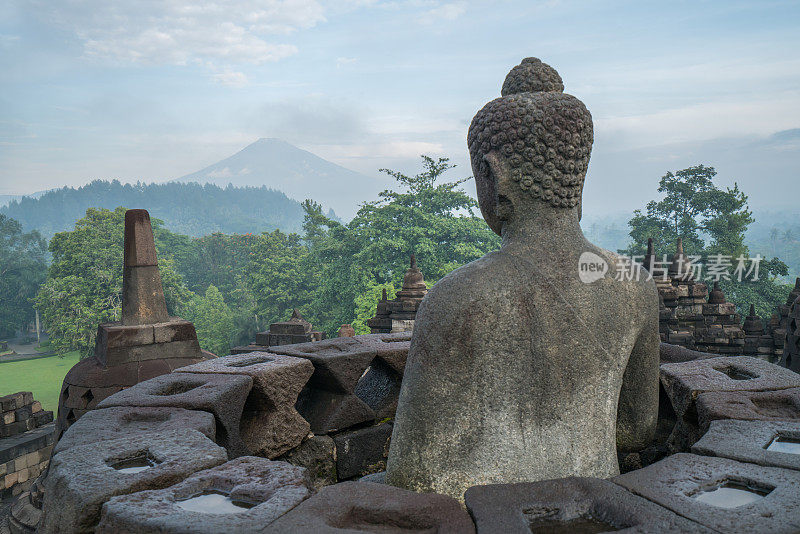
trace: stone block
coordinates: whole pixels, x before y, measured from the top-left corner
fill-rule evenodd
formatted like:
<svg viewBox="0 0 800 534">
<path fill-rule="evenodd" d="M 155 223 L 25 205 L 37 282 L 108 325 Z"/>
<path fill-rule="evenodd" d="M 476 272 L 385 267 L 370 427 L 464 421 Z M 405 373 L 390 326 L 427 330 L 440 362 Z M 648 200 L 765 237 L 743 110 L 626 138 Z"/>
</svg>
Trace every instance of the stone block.
<svg viewBox="0 0 800 534">
<path fill-rule="evenodd" d="M 230 355 L 243 354 L 253 352 L 259 352 L 268 351 L 269 347 L 265 345 L 249 344 L 251 345 L 246 345 L 234 347 L 230 349 Z"/>
<path fill-rule="evenodd" d="M 354 394 L 356 386 L 377 354 L 377 350 L 363 344 L 356 338 L 336 338 L 329 340 L 284 346 L 270 347 L 270 353 L 279 354 L 307 359 L 314 365 L 314 372 L 305 389 L 301 394 L 297 404 L 299 413 L 309 422 L 314 433 L 321 434 L 343 429 L 376 419 L 374 411 Z"/>
<path fill-rule="evenodd" d="M 191 340 L 197 340 L 197 335 L 193 323 L 179 318 L 172 318 L 171 322 L 157 323 L 153 325 L 154 337 L 154 342 L 157 344 Z"/>
<path fill-rule="evenodd" d="M 10 411 L 2 414 L 0 418 L 0 424 L 4 425 L 8 425 L 15 422 L 16 420 L 15 413 L 14 411 Z"/>
<path fill-rule="evenodd" d="M 9 511 L 8 520 L 11 534 L 32 534 L 41 517 L 41 510 L 30 505 L 30 500 L 27 493 L 20 495 L 18 499 L 12 503 Z"/>
<path fill-rule="evenodd" d="M 779 422 L 724 420 L 711 421 L 708 431 L 691 449 L 694 454 L 720 457 L 767 466 L 800 470 L 800 422 Z M 782 452 L 767 449 L 776 439 L 780 439 L 797 451 L 796 453 Z"/>
<path fill-rule="evenodd" d="M 343 394 L 321 389 L 312 388 L 307 386 L 298 397 L 297 409 L 301 416 L 309 422 L 312 431 L 316 434 L 324 434 L 344 429 L 364 423 L 374 421 L 376 417 L 375 412 L 365 403 L 354 394 Z"/>
<path fill-rule="evenodd" d="M 110 367 L 129 362 L 141 362 L 149 360 L 157 360 L 177 358 L 186 359 L 200 359 L 200 347 L 198 341 L 194 339 L 155 344 L 127 347 L 120 347 L 106 350 L 104 358 L 99 358 L 102 364 Z"/>
<path fill-rule="evenodd" d="M 385 423 L 379 425 L 334 435 L 333 440 L 336 446 L 336 457 L 337 475 L 339 480 L 345 480 L 385 470 L 392 431 L 392 425 Z"/>
<path fill-rule="evenodd" d="M 709 533 L 713 532 L 662 507 L 634 494 L 611 482 L 603 479 L 573 477 L 539 482 L 474 486 L 465 492 L 465 503 L 474 521 L 479 534 L 522 534 L 556 532 L 601 532 L 622 530 L 633 533 Z"/>
<path fill-rule="evenodd" d="M 19 408 L 14 412 L 16 421 L 23 421 L 29 419 L 33 415 L 32 404 L 25 406 Z"/>
<path fill-rule="evenodd" d="M 335 484 L 337 480 L 336 461 L 336 450 L 334 441 L 331 437 L 323 435 L 309 437 L 299 445 L 279 458 L 280 460 L 305 468 L 313 487 L 317 490 L 325 486 Z"/>
<path fill-rule="evenodd" d="M 130 436 L 134 437 L 147 432 L 159 432 L 184 428 L 198 431 L 212 440 L 216 440 L 216 426 L 213 414 L 203 411 L 195 411 L 178 408 L 140 407 L 130 407 L 126 406 L 92 410 L 86 414 L 66 431 L 57 443 L 54 450 L 55 454 L 73 447 Z"/>
<path fill-rule="evenodd" d="M 374 411 L 376 419 L 381 420 L 395 417 L 402 381 L 402 375 L 396 371 L 381 358 L 376 357 L 356 386 L 355 395 Z"/>
<path fill-rule="evenodd" d="M 25 455 L 42 449 L 53 443 L 54 439 L 54 426 L 52 423 L 39 428 L 1 440 L 0 441 L 0 464 L 8 463 Z M 8 472 L 14 472 L 10 468 Z"/>
<path fill-rule="evenodd" d="M 26 401 L 26 393 L 31 394 L 28 392 L 19 392 L 17 393 L 11 394 L 0 397 L 0 411 L 5 412 L 13 411 L 27 404 Z"/>
<path fill-rule="evenodd" d="M 382 360 L 396 372 L 402 376 L 410 347 L 411 339 L 411 332 L 397 332 L 399 333 L 375 334 L 356 336 L 357 340 L 364 345 L 376 351 L 376 356 Z"/>
<path fill-rule="evenodd" d="M 231 375 L 245 375 L 252 379 L 253 385 L 243 411 L 240 427 L 240 433 L 245 445 L 252 453 L 269 458 L 275 458 L 299 444 L 309 434 L 310 424 L 297 412 L 295 405 L 300 392 L 314 372 L 312 363 L 305 359 L 262 352 L 256 352 L 243 355 L 235 355 L 208 360 L 176 370 L 182 373 L 205 373 Z"/>
<path fill-rule="evenodd" d="M 357 338 L 335 338 L 329 340 L 274 347 L 270 347 L 270 353 L 279 354 L 301 358 L 311 361 L 315 369 L 310 382 L 313 387 L 322 388 L 341 393 L 351 393 L 366 369 L 376 355 L 377 351 L 360 343 Z"/>
<path fill-rule="evenodd" d="M 121 391 L 103 400 L 97 407 L 106 408 L 118 406 L 162 407 L 173 407 L 210 412 L 215 416 L 217 442 L 225 446 L 232 458 L 247 454 L 247 449 L 242 440 L 240 433 L 240 425 L 244 407 L 252 386 L 252 380 L 249 376 L 238 374 L 210 374 L 174 373 L 156 377 Z"/>
<path fill-rule="evenodd" d="M 744 357 L 721 357 L 677 363 L 662 364 L 660 372 L 662 384 L 670 399 L 678 417 L 684 417 L 688 411 L 694 408 L 693 403 L 701 393 L 712 391 L 764 391 L 800 387 L 800 375 L 757 358 Z"/>
<path fill-rule="evenodd" d="M 269 524 L 299 504 L 311 494 L 304 469 L 282 462 L 275 462 L 255 457 L 241 457 L 217 467 L 196 473 L 180 483 L 162 490 L 146 491 L 112 498 L 103 507 L 102 519 L 95 532 L 104 533 L 134 532 L 144 534 L 187 533 L 243 533 L 260 532 Z M 205 503 L 202 499 L 216 499 L 224 502 L 225 508 Z"/>
<path fill-rule="evenodd" d="M 154 329 L 152 324 L 134 325 L 124 325 L 119 322 L 114 323 L 105 323 L 98 326 L 96 349 L 100 348 L 106 350 L 145 345 L 149 345 L 154 343 Z M 102 359 L 103 353 L 102 349 L 100 353 L 94 353 Z"/>
<path fill-rule="evenodd" d="M 797 532 L 800 527 L 800 472 L 737 462 L 732 460 L 688 454 L 676 454 L 648 467 L 616 477 L 611 480 L 630 491 L 704 526 L 720 532 Z M 726 487 L 729 494 L 710 501 L 715 496 L 708 493 L 720 487 Z M 751 488 L 762 495 L 739 488 Z"/>
<path fill-rule="evenodd" d="M 146 434 L 73 447 L 54 456 L 46 479 L 41 532 L 65 532 L 76 533 L 93 532 L 99 519 L 102 505 L 114 496 L 167 487 L 176 484 L 195 472 L 227 462 L 227 453 L 202 434 L 194 430 L 180 429 L 172 431 Z"/>
<path fill-rule="evenodd" d="M 724 419 L 777 421 L 800 421 L 800 388 L 795 388 L 776 391 L 752 392 L 745 391 L 731 392 L 709 392 L 699 395 L 697 399 L 697 407 L 698 425 L 703 432 L 707 430 L 711 421 Z"/>
<path fill-rule="evenodd" d="M 439 534 L 467 534 L 476 532 L 474 526 L 467 512 L 452 498 L 435 494 L 421 494 L 386 485 L 361 482 L 345 482 L 323 488 L 314 496 L 308 499 L 270 525 L 264 533 L 287 534 L 314 532 L 319 534 L 355 532 L 383 532 L 388 533 L 423 532 L 435 532 Z"/>
</svg>

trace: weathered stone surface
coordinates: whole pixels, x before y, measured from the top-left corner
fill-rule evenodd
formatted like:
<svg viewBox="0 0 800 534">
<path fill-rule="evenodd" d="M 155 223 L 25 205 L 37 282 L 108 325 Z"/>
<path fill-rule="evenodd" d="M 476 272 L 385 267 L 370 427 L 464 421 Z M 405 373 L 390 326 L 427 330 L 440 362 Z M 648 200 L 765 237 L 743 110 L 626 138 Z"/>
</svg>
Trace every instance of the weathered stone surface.
<svg viewBox="0 0 800 534">
<path fill-rule="evenodd" d="M 313 436 L 304 441 L 298 446 L 279 458 L 280 460 L 305 468 L 313 487 L 318 491 L 321 487 L 337 483 L 336 460 L 336 450 L 334 441 L 330 436 Z"/>
<path fill-rule="evenodd" d="M 713 358 L 718 357 L 717 354 L 706 353 L 688 349 L 678 345 L 674 345 L 666 343 L 660 343 L 660 361 L 662 364 L 667 363 L 676 363 Z"/>
<path fill-rule="evenodd" d="M 573 475 L 607 477 L 618 473 L 617 446 L 629 451 L 645 448 L 655 431 L 658 400 L 659 331 L 657 289 L 637 264 L 630 265 L 630 277 L 615 278 L 619 257 L 588 242 L 579 226 L 581 194 L 593 138 L 591 114 L 577 98 L 557 91 L 510 94 L 489 103 L 473 118 L 468 140 L 481 211 L 489 226 L 504 238 L 502 248 L 448 274 L 428 292 L 417 314 L 396 415 L 387 471 L 387 482 L 411 490 L 440 492 L 460 499 L 467 488 L 480 483 L 504 483 L 547 479 Z M 533 57 L 522 61 L 542 68 L 521 70 L 533 76 L 556 71 Z M 517 86 L 536 86 L 541 79 Z"/>
<path fill-rule="evenodd" d="M 309 360 L 262 352 L 255 352 L 250 354 L 229 356 L 206 361 L 179 369 L 180 373 L 198 373 L 239 374 L 249 376 L 253 381 L 253 387 L 248 397 L 241 420 L 240 433 L 245 445 L 252 453 L 269 458 L 275 458 L 297 445 L 308 435 L 310 427 L 308 422 L 300 416 L 295 407 L 298 395 L 313 373 L 314 367 Z"/>
<path fill-rule="evenodd" d="M 260 532 L 269 524 L 299 504 L 311 494 L 303 469 L 283 462 L 275 462 L 255 457 L 240 457 L 217 467 L 196 473 L 180 483 L 165 489 L 141 492 L 112 498 L 104 505 L 102 519 L 95 533 L 116 534 L 120 532 L 134 532 L 143 534 L 190 533 L 245 533 Z M 252 507 L 242 509 L 236 513 L 220 513 L 192 511 L 181 508 L 182 502 L 212 490 Z"/>
<path fill-rule="evenodd" d="M 166 307 L 160 275 L 158 268 L 154 241 L 149 214 L 145 209 L 126 210 L 125 219 L 123 289 L 122 323 L 126 325 L 134 325 L 164 322 L 169 319 Z"/>
<path fill-rule="evenodd" d="M 357 397 L 373 410 L 376 419 L 381 420 L 395 417 L 402 381 L 402 375 L 386 364 L 384 360 L 376 357 L 364 375 L 358 383 L 354 391 Z"/>
<path fill-rule="evenodd" d="M 368 482 L 380 484 L 386 484 L 385 477 L 386 475 L 385 471 L 381 471 L 367 475 L 366 475 L 357 480 L 360 482 Z"/>
<path fill-rule="evenodd" d="M 615 477 L 613 481 L 631 491 L 702 525 L 720 532 L 772 532 L 779 533 L 797 532 L 800 528 L 800 472 L 737 462 L 732 460 L 688 454 L 676 454 L 646 468 Z M 726 482 L 734 482 L 769 492 L 764 498 L 752 503 L 732 508 L 724 508 L 698 501 L 696 497 L 702 492 L 713 489 Z"/>
<path fill-rule="evenodd" d="M 285 534 L 313 532 L 319 534 L 359 532 L 405 533 L 412 532 L 435 532 L 439 534 L 468 534 L 474 532 L 474 526 L 469 516 L 455 500 L 441 495 L 429 494 L 419 494 L 385 485 L 360 482 L 346 482 L 323 488 L 316 494 L 270 525 L 264 532 Z"/>
<path fill-rule="evenodd" d="M 764 391 L 786 389 L 800 386 L 800 375 L 789 370 L 757 358 L 743 357 L 722 357 L 678 363 L 661 364 L 661 381 L 678 417 L 684 417 L 687 411 L 694 408 L 693 403 L 699 394 L 710 391 Z"/>
<path fill-rule="evenodd" d="M 777 421 L 800 421 L 800 388 L 775 391 L 753 392 L 742 391 L 738 392 L 707 392 L 698 396 L 697 403 L 698 424 L 701 431 L 705 432 L 708 428 L 711 421 L 723 419 Z"/>
<path fill-rule="evenodd" d="M 92 532 L 99 519 L 102 505 L 111 497 L 151 489 L 158 489 L 175 484 L 197 471 L 219 465 L 227 460 L 227 453 L 202 434 L 194 430 L 182 429 L 173 431 L 143 434 L 137 437 L 127 437 L 74 447 L 63 451 L 53 458 L 46 481 L 41 531 L 46 533 L 67 532 Z M 123 465 L 125 461 L 138 458 L 147 459 L 156 465 L 138 472 L 128 473 L 113 467 Z"/>
<path fill-rule="evenodd" d="M 339 480 L 345 480 L 385 470 L 392 430 L 392 425 L 385 423 L 379 425 L 342 433 L 332 436 L 336 447 L 336 457 L 337 473 Z"/>
<path fill-rule="evenodd" d="M 217 442 L 225 446 L 232 458 L 249 453 L 240 435 L 240 424 L 244 407 L 252 386 L 252 378 L 239 374 L 213 374 L 173 373 L 166 375 L 162 375 L 116 393 L 99 404 L 98 408 L 108 408 L 118 406 L 159 407 L 173 407 L 211 412 L 215 417 Z"/>
<path fill-rule="evenodd" d="M 715 456 L 772 467 L 779 467 L 800 470 L 800 455 L 766 450 L 776 437 L 789 438 L 795 440 L 800 440 L 800 422 L 782 422 L 718 420 L 711 422 L 708 432 L 696 443 L 692 447 L 692 452 L 700 455 Z"/>
<path fill-rule="evenodd" d="M 714 532 L 631 493 L 611 482 L 600 479 L 572 477 L 531 483 L 474 486 L 468 489 L 465 495 L 465 502 L 479 534 L 522 534 L 554 532 L 584 532 L 581 527 L 587 528 L 586 532 L 600 532 L 621 530 L 632 533 L 709 533 Z M 594 526 L 596 530 L 588 530 L 588 526 Z"/>
<path fill-rule="evenodd" d="M 202 411 L 192 411 L 179 408 L 129 407 L 115 407 L 94 410 L 87 413 L 64 433 L 53 450 L 55 454 L 73 447 L 119 438 L 126 436 L 135 437 L 145 432 L 157 432 L 185 428 L 199 431 L 213 441 L 216 437 L 214 416 L 210 413 Z"/>
<path fill-rule="evenodd" d="M 270 352 L 309 360 L 314 366 L 314 372 L 305 389 L 298 399 L 297 408 L 300 414 L 310 423 L 311 429 L 316 435 L 343 429 L 359 424 L 374 420 L 376 416 L 374 411 L 353 393 L 365 371 L 377 354 L 377 350 L 360 343 L 357 337 L 351 338 L 347 337 L 315 342 L 274 347 L 270 347 Z"/>
<path fill-rule="evenodd" d="M 8 519 L 8 523 L 11 534 L 32 534 L 35 530 L 41 519 L 42 511 L 31 505 L 27 492 L 20 495 L 13 503 L 9 511 Z M 0 513 L 0 518 L 2 517 L 2 513 Z"/>
</svg>

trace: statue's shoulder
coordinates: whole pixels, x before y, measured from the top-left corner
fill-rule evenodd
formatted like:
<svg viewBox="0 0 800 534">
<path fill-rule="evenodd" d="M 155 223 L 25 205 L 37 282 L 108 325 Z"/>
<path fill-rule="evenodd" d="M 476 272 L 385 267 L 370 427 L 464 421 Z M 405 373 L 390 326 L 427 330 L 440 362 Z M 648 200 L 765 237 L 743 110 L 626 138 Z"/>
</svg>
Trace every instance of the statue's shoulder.
<svg viewBox="0 0 800 534">
<path fill-rule="evenodd" d="M 625 286 L 629 291 L 639 295 L 642 300 L 642 304 L 645 305 L 649 302 L 654 300 L 656 307 L 658 302 L 658 292 L 654 281 L 648 272 L 641 263 L 634 261 L 630 258 L 608 250 L 595 246 L 595 253 L 603 257 L 610 266 L 611 276 L 617 278 L 617 283 Z M 621 273 L 616 277 L 617 273 Z"/>
<path fill-rule="evenodd" d="M 493 293 L 504 276 L 505 271 L 510 269 L 507 258 L 497 251 L 489 253 L 482 257 L 456 269 L 438 281 L 427 294 L 425 300 L 434 302 L 441 301 L 462 303 L 466 300 L 473 300 L 480 299 L 489 294 Z"/>
</svg>

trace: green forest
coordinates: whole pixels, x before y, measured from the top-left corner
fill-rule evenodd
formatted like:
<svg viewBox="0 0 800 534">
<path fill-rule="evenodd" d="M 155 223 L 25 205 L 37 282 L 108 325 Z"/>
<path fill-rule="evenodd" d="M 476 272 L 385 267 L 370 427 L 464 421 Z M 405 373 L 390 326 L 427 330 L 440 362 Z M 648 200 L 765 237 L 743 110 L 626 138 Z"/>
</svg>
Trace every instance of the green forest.
<svg viewBox="0 0 800 534">
<path fill-rule="evenodd" d="M 286 319 L 296 307 L 317 328 L 333 336 L 342 324 L 351 323 L 358 333 L 367 333 L 366 320 L 374 314 L 375 306 L 384 288 L 391 298 L 400 287 L 410 253 L 415 253 L 427 282 L 433 283 L 454 269 L 500 247 L 500 241 L 479 215 L 476 202 L 461 187 L 468 178 L 450 181 L 445 178 L 453 167 L 446 158 L 422 157 L 422 172 L 413 176 L 385 168 L 380 170 L 396 180 L 395 190 L 384 190 L 376 200 L 364 202 L 353 220 L 344 224 L 311 199 L 297 205 L 301 215 L 297 232 L 278 229 L 256 232 L 211 232 L 201 236 L 191 236 L 153 210 L 152 218 L 164 288 L 169 312 L 194 322 L 203 348 L 224 355 L 233 346 L 249 342 L 272 322 Z M 93 349 L 97 324 L 119 319 L 121 311 L 123 225 L 125 208 L 141 206 L 133 202 L 112 207 L 88 207 L 68 230 L 55 233 L 48 245 L 37 231 L 26 231 L 21 223 L 0 213 L 0 281 L 0 324 L 6 328 L 0 336 L 7 336 L 30 321 L 36 307 L 49 331 L 52 348 L 62 353 L 76 350 L 87 356 Z M 720 189 L 714 184 L 715 169 L 701 165 L 665 174 L 653 196 L 660 197 L 635 212 L 629 223 L 629 247 L 621 253 L 642 256 L 649 236 L 655 239 L 659 253 L 672 252 L 676 238 L 682 237 L 689 254 L 750 254 L 744 236 L 753 219 L 745 194 L 737 188 Z M 764 260 L 759 281 L 743 283 L 723 281 L 725 293 L 745 313 L 752 301 L 762 317 L 769 317 L 788 294 L 786 265 L 774 255 Z M 231 190 L 196 186 L 198 196 L 207 190 L 216 201 Z M 160 186 L 135 186 L 132 190 L 169 187 L 175 184 Z M 95 182 L 89 186 L 100 188 L 109 182 Z M 171 217 L 182 217 L 180 208 Z"/>
<path fill-rule="evenodd" d="M 66 187 L 46 192 L 38 198 L 24 197 L 0 208 L 0 213 L 18 221 L 26 231 L 36 230 L 48 240 L 57 233 L 71 229 L 89 208 L 101 208 L 114 209 L 119 206 L 134 206 L 146 209 L 174 232 L 197 237 L 217 232 L 229 234 L 270 231 L 277 229 L 290 232 L 301 231 L 304 215 L 300 203 L 287 197 L 284 193 L 264 187 L 220 187 L 210 184 L 172 182 L 160 184 L 123 184 L 116 180 L 110 181 L 96 180 L 79 188 Z"/>
</svg>

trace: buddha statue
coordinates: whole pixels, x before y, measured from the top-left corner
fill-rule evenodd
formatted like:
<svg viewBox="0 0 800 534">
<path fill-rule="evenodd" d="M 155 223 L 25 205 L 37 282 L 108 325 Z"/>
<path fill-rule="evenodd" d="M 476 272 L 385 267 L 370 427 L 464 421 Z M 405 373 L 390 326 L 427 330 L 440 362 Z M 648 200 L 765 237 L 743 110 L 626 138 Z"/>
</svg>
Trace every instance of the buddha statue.
<svg viewBox="0 0 800 534">
<path fill-rule="evenodd" d="M 535 58 L 525 59 L 507 75 L 501 97 L 490 102 L 476 114 L 469 129 L 468 143 L 481 211 L 488 225 L 503 238 L 501 248 L 448 274 L 429 291 L 419 309 L 401 390 L 387 466 L 386 483 L 416 491 L 441 493 L 463 500 L 463 492 L 472 485 L 542 480 L 569 476 L 608 477 L 618 474 L 617 451 L 641 450 L 652 440 L 657 419 L 659 367 L 658 294 L 654 282 L 638 264 L 629 265 L 630 277 L 614 276 L 619 257 L 590 243 L 580 229 L 581 197 L 593 139 L 592 116 L 580 100 L 563 92 L 563 83 L 555 69 Z M 581 276 L 585 267 L 597 276 Z"/>
</svg>

